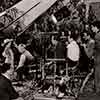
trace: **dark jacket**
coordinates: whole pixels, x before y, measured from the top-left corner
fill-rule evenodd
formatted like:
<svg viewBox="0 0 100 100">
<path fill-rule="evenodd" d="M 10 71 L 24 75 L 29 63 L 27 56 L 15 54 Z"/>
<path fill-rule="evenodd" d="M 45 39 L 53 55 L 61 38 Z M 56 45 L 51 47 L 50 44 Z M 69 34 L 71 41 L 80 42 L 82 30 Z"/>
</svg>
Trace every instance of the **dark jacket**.
<svg viewBox="0 0 100 100">
<path fill-rule="evenodd" d="M 11 83 L 11 81 L 2 75 L 0 73 L 0 100 L 10 100 L 18 98 L 18 94 L 14 89 Z"/>
<path fill-rule="evenodd" d="M 95 36 L 95 57 L 94 55 L 95 59 L 95 82 L 96 92 L 99 92 L 100 94 L 100 32 L 98 32 Z"/>
<path fill-rule="evenodd" d="M 95 64 L 98 65 L 98 67 L 100 67 L 100 32 L 99 32 L 95 35 Z M 99 64 L 99 65 L 98 64 Z"/>
</svg>

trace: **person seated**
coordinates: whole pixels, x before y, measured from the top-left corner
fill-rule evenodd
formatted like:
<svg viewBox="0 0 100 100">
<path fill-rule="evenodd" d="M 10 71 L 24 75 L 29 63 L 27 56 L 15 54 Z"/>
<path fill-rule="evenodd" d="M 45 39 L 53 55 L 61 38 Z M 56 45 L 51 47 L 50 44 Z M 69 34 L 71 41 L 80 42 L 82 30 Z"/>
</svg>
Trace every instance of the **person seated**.
<svg viewBox="0 0 100 100">
<path fill-rule="evenodd" d="M 13 71 L 9 64 L 4 63 L 1 67 L 0 65 L 0 100 L 13 100 L 11 99 L 16 100 L 24 100 L 20 97 L 19 96 L 19 95 L 16 91 L 12 85 L 11 81 L 10 81 Z"/>
<path fill-rule="evenodd" d="M 19 63 L 16 69 L 19 80 L 23 80 L 23 75 L 27 78 L 25 79 L 29 79 L 29 69 L 28 65 L 31 65 L 33 63 L 34 59 L 34 58 L 31 53 L 27 50 L 24 48 L 27 47 L 23 44 L 19 44 L 18 47 L 17 47 L 19 52 L 21 53 Z"/>
</svg>

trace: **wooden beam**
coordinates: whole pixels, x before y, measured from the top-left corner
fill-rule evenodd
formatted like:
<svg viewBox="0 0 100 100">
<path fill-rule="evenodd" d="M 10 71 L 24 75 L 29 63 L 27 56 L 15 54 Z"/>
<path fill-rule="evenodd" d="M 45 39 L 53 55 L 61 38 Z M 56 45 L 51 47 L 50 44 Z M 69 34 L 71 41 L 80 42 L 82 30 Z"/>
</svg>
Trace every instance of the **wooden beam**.
<svg viewBox="0 0 100 100">
<path fill-rule="evenodd" d="M 49 58 L 51 59 L 46 59 L 46 61 L 66 61 L 66 59 L 61 59 L 63 58 L 59 59 L 53 58 L 55 59 Z"/>
</svg>

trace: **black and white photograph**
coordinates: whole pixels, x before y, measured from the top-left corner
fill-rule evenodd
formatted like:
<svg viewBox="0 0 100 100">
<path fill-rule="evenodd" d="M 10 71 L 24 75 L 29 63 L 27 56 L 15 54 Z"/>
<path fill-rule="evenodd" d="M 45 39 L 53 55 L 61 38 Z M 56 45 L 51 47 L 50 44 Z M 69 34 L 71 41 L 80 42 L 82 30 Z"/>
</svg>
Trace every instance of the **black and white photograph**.
<svg viewBox="0 0 100 100">
<path fill-rule="evenodd" d="M 100 0 L 0 0 L 0 100 L 100 100 Z"/>
</svg>

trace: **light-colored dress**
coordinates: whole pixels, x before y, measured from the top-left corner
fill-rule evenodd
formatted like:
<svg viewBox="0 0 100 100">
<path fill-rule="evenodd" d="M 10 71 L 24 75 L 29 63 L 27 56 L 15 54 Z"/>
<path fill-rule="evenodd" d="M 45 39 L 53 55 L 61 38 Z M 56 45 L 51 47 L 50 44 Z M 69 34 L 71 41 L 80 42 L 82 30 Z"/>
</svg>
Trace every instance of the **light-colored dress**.
<svg viewBox="0 0 100 100">
<path fill-rule="evenodd" d="M 14 67 L 14 55 L 12 49 L 10 47 L 6 46 L 2 55 L 5 57 L 5 63 L 6 63 L 10 64 L 13 69 Z"/>
</svg>

